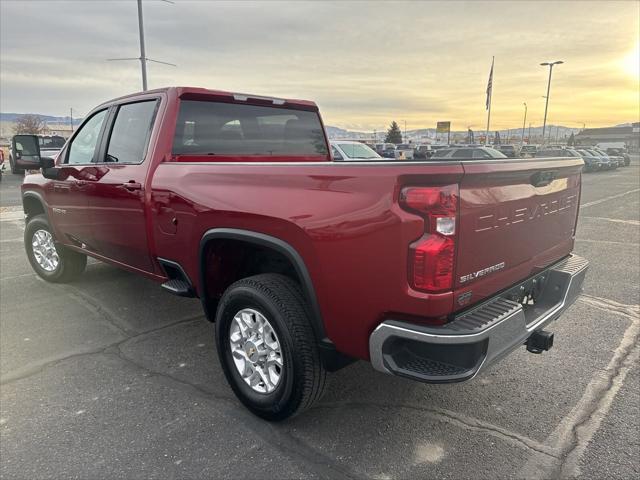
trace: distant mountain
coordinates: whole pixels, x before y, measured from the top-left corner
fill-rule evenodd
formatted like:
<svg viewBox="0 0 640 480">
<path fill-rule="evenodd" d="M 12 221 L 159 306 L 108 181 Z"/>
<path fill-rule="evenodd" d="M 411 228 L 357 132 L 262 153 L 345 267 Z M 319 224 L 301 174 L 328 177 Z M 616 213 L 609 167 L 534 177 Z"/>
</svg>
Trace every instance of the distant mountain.
<svg viewBox="0 0 640 480">
<path fill-rule="evenodd" d="M 44 115 L 35 113 L 31 115 L 37 115 L 43 120 L 48 123 L 63 124 L 69 124 L 70 120 L 69 116 L 60 117 L 56 116 Z M 0 113 L 0 121 L 15 122 L 20 116 L 27 115 L 24 113 Z M 74 125 L 77 125 L 81 123 L 83 119 L 74 117 L 73 122 Z"/>
</svg>

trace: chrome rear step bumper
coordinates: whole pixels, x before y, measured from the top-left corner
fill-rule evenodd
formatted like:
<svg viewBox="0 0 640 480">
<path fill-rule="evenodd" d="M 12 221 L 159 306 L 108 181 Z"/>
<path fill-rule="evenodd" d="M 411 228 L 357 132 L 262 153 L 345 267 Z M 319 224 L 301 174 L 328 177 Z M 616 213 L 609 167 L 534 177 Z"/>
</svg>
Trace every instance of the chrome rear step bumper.
<svg viewBox="0 0 640 480">
<path fill-rule="evenodd" d="M 439 327 L 427 327 L 394 320 L 386 320 L 375 329 L 369 340 L 371 363 L 376 370 L 429 383 L 444 383 L 465 381 L 471 379 L 488 366 L 506 355 L 519 346 L 524 345 L 533 332 L 541 330 L 548 324 L 558 318 L 579 296 L 588 267 L 588 261 L 574 254 L 548 269 L 469 310 L 460 314 L 447 324 Z M 514 300 L 526 284 L 528 289 L 537 282 L 543 285 L 536 297 L 535 304 L 525 306 Z"/>
</svg>

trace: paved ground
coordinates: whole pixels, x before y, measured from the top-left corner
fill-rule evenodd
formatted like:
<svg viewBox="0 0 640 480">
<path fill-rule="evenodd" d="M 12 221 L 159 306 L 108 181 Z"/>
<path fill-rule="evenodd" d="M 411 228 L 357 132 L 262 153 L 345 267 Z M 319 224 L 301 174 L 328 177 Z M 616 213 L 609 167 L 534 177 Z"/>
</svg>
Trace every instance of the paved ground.
<svg viewBox="0 0 640 480">
<path fill-rule="evenodd" d="M 548 478 L 553 477 L 606 478 L 639 478 L 640 404 L 638 356 L 640 286 L 640 176 L 637 157 L 629 169 L 585 175 L 576 252 L 593 262 L 583 296 L 555 326 L 556 347 L 539 357 L 520 350 L 485 375 L 467 384 L 439 386 L 414 383 L 377 373 L 367 363 L 359 362 L 331 376 L 328 391 L 320 405 L 301 416 L 279 425 L 265 423 L 245 411 L 231 394 L 216 360 L 212 326 L 204 320 L 197 300 L 173 298 L 148 281 L 100 263 L 92 263 L 80 283 L 60 287 L 43 283 L 32 274 L 22 247 L 23 222 L 7 207 L 0 214 L 0 437 L 2 478 L 341 478 Z M 17 177 L 6 175 L 0 188 L 0 208 L 18 203 Z"/>
</svg>

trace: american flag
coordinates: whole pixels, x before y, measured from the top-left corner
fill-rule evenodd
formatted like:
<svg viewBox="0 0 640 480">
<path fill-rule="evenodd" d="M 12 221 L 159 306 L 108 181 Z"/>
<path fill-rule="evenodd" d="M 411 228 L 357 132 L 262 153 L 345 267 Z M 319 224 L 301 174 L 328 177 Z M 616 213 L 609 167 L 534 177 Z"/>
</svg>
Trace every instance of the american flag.
<svg viewBox="0 0 640 480">
<path fill-rule="evenodd" d="M 489 77 L 488 82 L 486 93 L 487 97 L 486 98 L 486 110 L 488 110 L 490 106 L 490 102 L 492 90 L 493 73 L 494 63 L 494 59 L 492 59 L 492 64 Z"/>
</svg>

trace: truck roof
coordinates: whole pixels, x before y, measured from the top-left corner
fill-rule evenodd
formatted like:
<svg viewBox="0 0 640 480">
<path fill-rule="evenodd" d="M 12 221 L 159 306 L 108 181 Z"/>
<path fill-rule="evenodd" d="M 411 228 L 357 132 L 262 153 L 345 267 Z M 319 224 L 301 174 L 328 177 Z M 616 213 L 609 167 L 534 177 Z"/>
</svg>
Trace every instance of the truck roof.
<svg viewBox="0 0 640 480">
<path fill-rule="evenodd" d="M 103 102 L 105 104 L 113 102 L 148 94 L 168 92 L 173 90 L 178 97 L 189 96 L 205 96 L 226 97 L 233 100 L 240 101 L 245 101 L 248 99 L 267 100 L 272 101 L 274 105 L 294 105 L 317 108 L 316 103 L 308 100 L 284 98 L 236 92 L 231 92 L 220 90 L 216 90 L 199 87 L 177 86 L 171 86 L 145 91 L 141 91 L 133 93 Z"/>
</svg>

